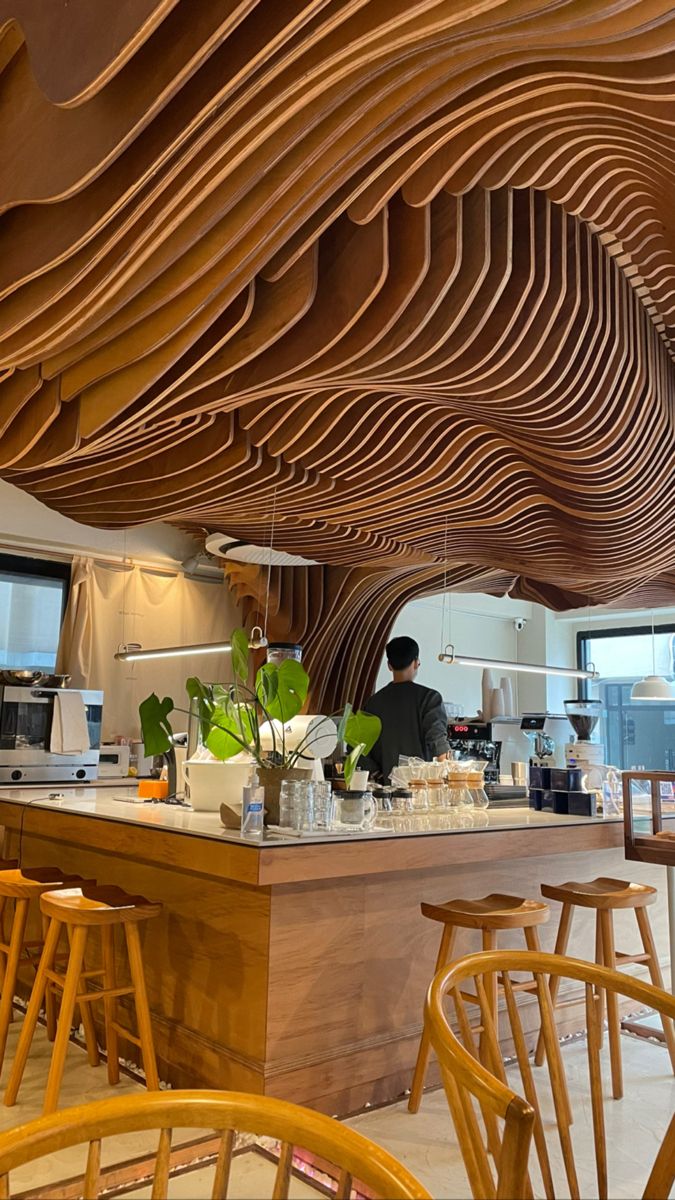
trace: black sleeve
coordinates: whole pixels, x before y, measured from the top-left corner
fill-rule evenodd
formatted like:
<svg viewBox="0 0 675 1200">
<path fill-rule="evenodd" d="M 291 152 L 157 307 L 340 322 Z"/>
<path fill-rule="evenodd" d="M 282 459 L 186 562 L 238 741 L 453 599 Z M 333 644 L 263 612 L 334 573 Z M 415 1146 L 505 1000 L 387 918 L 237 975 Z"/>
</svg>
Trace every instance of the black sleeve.
<svg viewBox="0 0 675 1200">
<path fill-rule="evenodd" d="M 361 769 L 368 770 L 370 774 L 380 778 L 382 774 L 381 738 L 378 739 L 368 755 L 362 755 L 358 763 Z M 369 702 L 367 701 L 362 705 L 363 711 L 379 716 L 379 713 L 373 713 L 373 709 L 369 707 Z"/>
<path fill-rule="evenodd" d="M 422 729 L 426 746 L 436 756 L 448 753 L 450 748 L 448 738 L 448 723 L 447 716 L 441 695 L 436 691 L 430 691 L 425 700 L 422 711 Z"/>
</svg>

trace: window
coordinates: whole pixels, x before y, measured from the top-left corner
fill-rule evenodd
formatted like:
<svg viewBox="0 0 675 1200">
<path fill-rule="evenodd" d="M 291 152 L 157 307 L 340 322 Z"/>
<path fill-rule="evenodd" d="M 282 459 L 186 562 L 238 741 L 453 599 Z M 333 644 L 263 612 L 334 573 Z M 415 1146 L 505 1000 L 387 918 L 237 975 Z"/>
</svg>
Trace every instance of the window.
<svg viewBox="0 0 675 1200">
<path fill-rule="evenodd" d="M 655 633 L 653 658 L 651 626 L 580 632 L 577 637 L 578 659 L 579 666 L 585 668 L 592 662 L 600 675 L 597 681 L 583 681 L 580 692 L 587 697 L 601 699 L 603 707 L 598 735 L 605 748 L 604 762 L 624 769 L 675 770 L 675 702 L 630 701 L 632 685 L 647 674 L 656 673 L 672 681 L 675 676 L 675 625 L 658 625 Z"/>
<path fill-rule="evenodd" d="M 70 578 L 70 565 L 0 554 L 0 668 L 54 670 L 61 626 L 67 598 Z"/>
</svg>

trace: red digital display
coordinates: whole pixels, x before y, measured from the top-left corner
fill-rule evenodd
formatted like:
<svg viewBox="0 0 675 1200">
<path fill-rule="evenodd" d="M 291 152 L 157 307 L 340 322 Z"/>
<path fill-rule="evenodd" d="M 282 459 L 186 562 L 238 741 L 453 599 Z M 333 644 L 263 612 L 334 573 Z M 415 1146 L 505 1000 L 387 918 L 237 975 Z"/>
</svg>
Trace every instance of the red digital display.
<svg viewBox="0 0 675 1200">
<path fill-rule="evenodd" d="M 466 725 L 454 725 L 452 730 L 456 733 L 468 733 L 470 728 Z"/>
</svg>

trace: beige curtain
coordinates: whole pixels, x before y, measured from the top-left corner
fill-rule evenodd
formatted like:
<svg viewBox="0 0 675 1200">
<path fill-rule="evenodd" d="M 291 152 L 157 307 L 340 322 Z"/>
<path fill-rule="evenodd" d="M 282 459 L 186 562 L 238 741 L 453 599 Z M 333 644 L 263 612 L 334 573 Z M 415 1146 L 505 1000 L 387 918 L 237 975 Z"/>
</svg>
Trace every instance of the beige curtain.
<svg viewBox="0 0 675 1200">
<path fill-rule="evenodd" d="M 57 655 L 56 669 L 57 673 L 70 674 L 72 678 L 71 687 L 86 687 L 90 671 L 93 640 L 92 611 L 92 560 L 77 556 L 72 562 L 70 591 L 61 631 Z"/>
<path fill-rule="evenodd" d="M 59 650 L 60 669 L 73 674 L 73 685 L 104 690 L 103 733 L 105 741 L 117 735 L 136 737 L 139 733 L 138 704 L 150 692 L 171 696 L 178 707 L 186 707 L 185 680 L 192 674 L 213 682 L 230 680 L 230 654 L 196 656 L 131 663 L 117 662 L 113 656 L 120 645 L 138 641 L 145 649 L 226 640 L 241 621 L 240 612 L 226 584 L 195 581 L 181 574 L 169 574 L 144 568 L 79 559 L 73 563 L 73 580 Z M 173 721 L 175 730 L 187 728 L 187 716 L 177 712 Z"/>
</svg>

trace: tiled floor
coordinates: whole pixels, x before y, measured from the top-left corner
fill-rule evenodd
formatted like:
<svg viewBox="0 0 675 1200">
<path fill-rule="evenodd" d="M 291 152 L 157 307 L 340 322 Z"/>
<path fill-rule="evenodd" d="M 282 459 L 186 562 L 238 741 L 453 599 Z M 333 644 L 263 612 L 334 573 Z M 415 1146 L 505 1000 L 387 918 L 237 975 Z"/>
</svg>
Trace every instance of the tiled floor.
<svg viewBox="0 0 675 1200">
<path fill-rule="evenodd" d="M 641 1194 L 655 1151 L 675 1108 L 675 1084 L 665 1049 L 653 1042 L 622 1037 L 626 1095 L 624 1101 L 606 1103 L 607 1138 L 610 1151 L 610 1197 L 622 1200 Z M 470 1193 L 443 1093 L 427 1093 L 419 1115 L 409 1115 L 404 1102 L 362 1114 L 347 1122 L 400 1158 L 438 1200 L 464 1200 Z M 563 1051 L 575 1116 L 573 1137 L 583 1197 L 597 1195 L 590 1110 L 587 1091 L 586 1044 L 580 1040 L 566 1044 Z M 13 1128 L 39 1114 L 49 1054 L 44 1030 L 39 1029 L 18 1105 L 11 1110 L 0 1105 L 0 1129 Z M 40 1197 L 52 1195 L 54 1181 L 69 1181 L 83 1172 L 84 1150 L 63 1151 L 49 1161 L 13 1174 L 13 1189 Z M 70 1049 L 62 1096 L 64 1106 L 110 1096 L 104 1067 L 89 1068 L 84 1052 L 73 1044 Z M 251 1200 L 270 1195 L 275 1169 L 266 1158 L 252 1149 L 236 1157 L 230 1194 L 238 1200 Z M 103 1164 L 124 1163 L 150 1155 L 156 1144 L 156 1134 L 135 1134 L 104 1145 Z M 212 1168 L 208 1166 L 187 1171 L 171 1180 L 170 1200 L 200 1200 L 211 1195 Z M 290 1193 L 295 1200 L 326 1194 L 307 1181 L 296 1178 Z M 140 1200 L 150 1197 L 150 1187 L 140 1185 L 143 1174 L 139 1164 L 137 1185 L 122 1194 Z M 142 1089 L 133 1080 L 123 1079 L 116 1093 L 131 1094 Z M 173 1144 L 195 1140 L 194 1132 L 177 1134 Z M 12 1027 L 8 1058 L 10 1062 L 19 1023 Z M 548 1130 L 556 1135 L 550 1109 L 544 1113 Z M 552 1160 L 556 1163 L 555 1144 L 551 1137 Z M 535 1194 L 542 1195 L 535 1176 Z M 518 1087 L 517 1073 L 512 1082 Z"/>
</svg>

